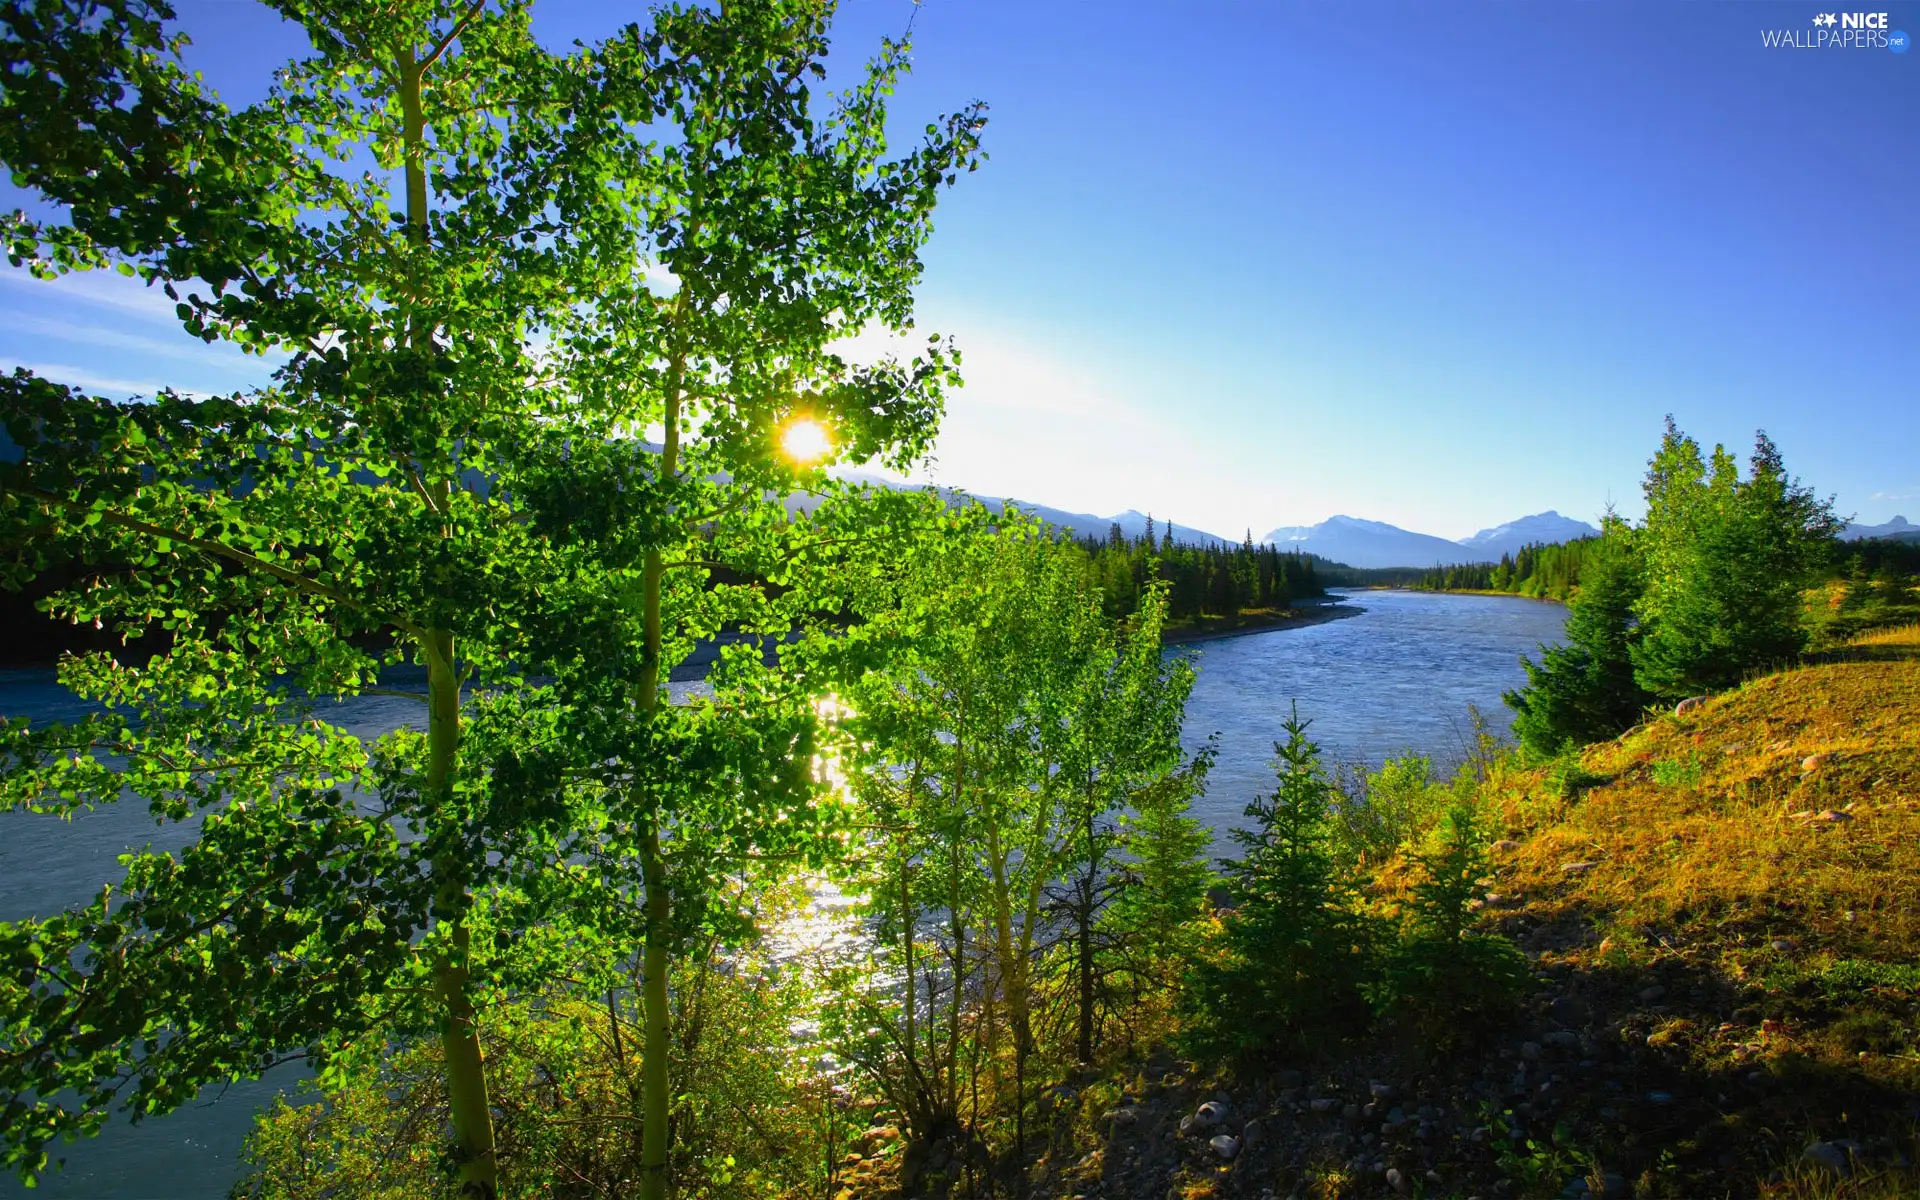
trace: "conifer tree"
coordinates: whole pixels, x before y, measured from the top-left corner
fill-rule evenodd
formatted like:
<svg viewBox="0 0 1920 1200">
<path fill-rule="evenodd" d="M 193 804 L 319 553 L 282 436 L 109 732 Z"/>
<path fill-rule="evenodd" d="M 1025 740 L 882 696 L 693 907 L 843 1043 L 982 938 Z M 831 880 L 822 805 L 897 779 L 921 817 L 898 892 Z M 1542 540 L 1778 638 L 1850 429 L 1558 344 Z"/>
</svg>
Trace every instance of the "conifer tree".
<svg viewBox="0 0 1920 1200">
<path fill-rule="evenodd" d="M 1335 859 L 1332 830 L 1334 787 L 1295 707 L 1283 726 L 1287 740 L 1275 743 L 1277 786 L 1272 794 L 1255 798 L 1244 810 L 1253 826 L 1231 831 L 1244 856 L 1220 864 L 1236 906 L 1226 919 L 1218 953 L 1197 963 L 1183 1001 L 1194 1045 L 1208 1051 L 1241 1054 L 1300 1048 L 1317 1035 L 1341 1033 L 1363 1023 L 1369 930 L 1352 908 L 1351 885 Z"/>
</svg>

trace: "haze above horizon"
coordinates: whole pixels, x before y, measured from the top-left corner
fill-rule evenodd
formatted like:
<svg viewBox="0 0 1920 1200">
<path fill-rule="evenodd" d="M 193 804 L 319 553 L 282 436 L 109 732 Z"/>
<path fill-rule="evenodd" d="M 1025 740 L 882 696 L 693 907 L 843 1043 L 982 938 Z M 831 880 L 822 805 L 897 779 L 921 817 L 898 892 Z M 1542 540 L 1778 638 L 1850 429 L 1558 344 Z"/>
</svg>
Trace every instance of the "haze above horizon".
<svg viewBox="0 0 1920 1200">
<path fill-rule="evenodd" d="M 1920 411 L 1912 361 L 1920 313 L 1911 217 L 1899 201 L 1920 194 L 1920 54 L 1763 48 L 1761 30 L 1811 28 L 1813 4 L 1539 6 L 1030 4 L 1011 0 L 849 0 L 836 26 L 836 60 L 849 70 L 912 20 L 916 68 L 893 102 L 902 142 L 935 116 L 977 96 L 991 103 L 987 165 L 942 198 L 921 294 L 919 328 L 956 337 L 969 385 L 953 396 L 929 478 L 942 484 L 1084 512 L 1150 511 L 1229 536 L 1349 514 L 1453 539 L 1544 509 L 1591 521 L 1609 501 L 1637 516 L 1640 478 L 1668 411 L 1694 437 L 1744 453 L 1756 427 L 1774 436 L 1793 472 L 1866 524 L 1920 507 Z M 180 335 L 164 300 L 114 276 L 46 286 L 0 271 L 0 361 L 102 391 L 234 388 L 259 378 L 259 363 Z M 252 101 L 305 39 L 265 8 L 202 0 L 179 4 L 193 62 L 232 103 Z M 603 37 L 638 14 L 571 0 L 538 0 L 534 28 L 550 44 Z M 1920 4 L 1890 5 L 1893 29 L 1920 29 Z"/>
</svg>

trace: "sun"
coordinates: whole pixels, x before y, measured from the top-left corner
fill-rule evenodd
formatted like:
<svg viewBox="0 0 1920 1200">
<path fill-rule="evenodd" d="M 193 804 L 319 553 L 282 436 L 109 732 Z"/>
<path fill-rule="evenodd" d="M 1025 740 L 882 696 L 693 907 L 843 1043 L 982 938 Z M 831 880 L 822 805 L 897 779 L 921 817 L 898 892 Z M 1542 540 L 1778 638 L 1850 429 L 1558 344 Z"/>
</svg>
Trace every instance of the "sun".
<svg viewBox="0 0 1920 1200">
<path fill-rule="evenodd" d="M 781 437 L 782 450 L 791 458 L 802 463 L 815 461 L 828 455 L 833 449 L 833 443 L 826 429 L 810 418 L 800 418 L 788 424 Z"/>
</svg>

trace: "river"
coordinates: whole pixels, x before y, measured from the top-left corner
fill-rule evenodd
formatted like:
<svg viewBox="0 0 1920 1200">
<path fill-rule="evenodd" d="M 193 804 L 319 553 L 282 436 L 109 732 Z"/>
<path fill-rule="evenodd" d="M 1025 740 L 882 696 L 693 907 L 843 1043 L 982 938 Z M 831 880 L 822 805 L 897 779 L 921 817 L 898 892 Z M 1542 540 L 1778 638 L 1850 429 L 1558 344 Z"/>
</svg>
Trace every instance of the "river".
<svg viewBox="0 0 1920 1200">
<path fill-rule="evenodd" d="M 1220 754 L 1196 814 L 1218 832 L 1237 824 L 1246 801 L 1272 786 L 1272 745 L 1293 701 L 1331 763 L 1373 765 L 1408 750 L 1447 763 L 1462 758 L 1471 737 L 1469 706 L 1477 706 L 1496 733 L 1508 729 L 1501 692 L 1525 682 L 1517 657 L 1560 635 L 1565 612 L 1559 606 L 1515 598 L 1380 591 L 1345 597 L 1365 611 L 1344 619 L 1205 642 L 1179 648 L 1199 668 L 1185 727 L 1190 747 L 1217 733 Z M 115 1119 L 100 1137 L 52 1151 L 68 1163 L 29 1193 L 10 1175 L 0 1176 L 0 1200 L 36 1197 L 100 1200 L 183 1200 L 222 1196 L 238 1174 L 237 1151 L 256 1110 L 298 1077 L 289 1071 L 221 1091 L 211 1088 L 201 1103 L 136 1127 Z M 47 913 L 91 898 L 105 881 L 119 878 L 114 856 L 136 846 L 173 849 L 192 835 L 191 824 L 155 827 L 143 806 L 112 806 L 64 822 L 28 814 L 0 813 L 0 921 Z M 77 715 L 84 707 L 55 683 L 50 671 L 0 671 L 0 713 L 54 720 Z M 413 701 L 366 696 L 343 705 L 334 721 L 367 738 L 418 717 Z"/>
</svg>

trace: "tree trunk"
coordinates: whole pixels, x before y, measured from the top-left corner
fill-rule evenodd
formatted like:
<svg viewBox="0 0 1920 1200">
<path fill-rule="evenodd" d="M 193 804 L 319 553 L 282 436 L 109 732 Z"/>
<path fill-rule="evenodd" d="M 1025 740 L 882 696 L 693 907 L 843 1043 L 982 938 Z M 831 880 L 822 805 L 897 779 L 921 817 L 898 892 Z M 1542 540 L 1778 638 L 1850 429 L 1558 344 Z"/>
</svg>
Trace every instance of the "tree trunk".
<svg viewBox="0 0 1920 1200">
<path fill-rule="evenodd" d="M 1092 798 L 1089 797 L 1086 825 L 1087 849 L 1086 874 L 1080 882 L 1080 895 L 1076 913 L 1077 927 L 1079 981 L 1079 1003 L 1076 1053 L 1082 1065 L 1092 1063 L 1094 1032 L 1094 969 L 1092 955 L 1092 933 L 1095 893 L 1098 886 L 1096 832 Z"/>
<path fill-rule="evenodd" d="M 648 830 L 642 854 L 643 881 L 645 885 L 645 942 L 643 957 L 644 1046 L 642 1064 L 642 1092 L 643 1146 L 641 1200 L 664 1200 L 667 1194 L 670 1105 L 668 983 L 670 906 L 657 832 Z"/>
<path fill-rule="evenodd" d="M 449 927 L 447 942 L 435 971 L 435 987 L 446 1014 L 441 1037 L 462 1195 L 487 1200 L 498 1195 L 498 1174 L 489 1098 L 474 1006 L 467 994 L 469 933 L 464 917 L 468 885 L 465 864 L 451 852 L 435 860 L 436 905 Z M 421 650 L 428 667 L 429 723 L 428 790 L 435 804 L 448 809 L 460 738 L 460 688 L 451 633 L 433 629 L 420 640 Z M 421 93 L 423 71 L 410 44 L 400 49 L 399 66 L 408 240 L 424 246 L 429 236 L 427 179 L 424 165 L 425 127 Z M 448 498 L 446 485 L 437 485 L 431 491 L 431 501 L 444 513 Z M 409 330 L 409 341 L 417 338 L 418 328 Z"/>
<path fill-rule="evenodd" d="M 648 817 L 641 852 L 645 905 L 642 1002 L 644 1011 L 642 1200 L 665 1200 L 668 1190 L 668 1171 L 670 1075 L 668 966 L 671 948 L 671 905 L 657 813 Z M 646 550 L 643 568 L 643 646 L 638 701 L 641 709 L 650 715 L 659 708 L 661 680 L 661 606 L 665 564 L 659 548 Z M 671 480 L 677 474 L 681 393 L 684 381 L 685 351 L 677 328 L 687 302 L 688 289 L 684 284 L 675 302 L 675 342 L 669 367 L 663 415 L 664 433 L 659 467 L 662 479 Z"/>
<path fill-rule="evenodd" d="M 448 940 L 435 971 L 435 987 L 446 1014 L 441 1034 L 452 1124 L 457 1144 L 461 1190 L 466 1196 L 489 1200 L 497 1194 L 498 1182 L 493 1131 L 475 1010 L 467 993 L 469 934 L 464 917 L 467 898 L 464 864 L 451 852 L 435 858 L 436 906 L 443 913 L 461 914 L 442 918 L 449 926 Z M 459 742 L 459 683 L 453 667 L 452 635 L 436 630 L 422 642 L 428 665 L 429 723 L 428 789 L 440 806 L 450 805 L 452 775 Z"/>
</svg>

